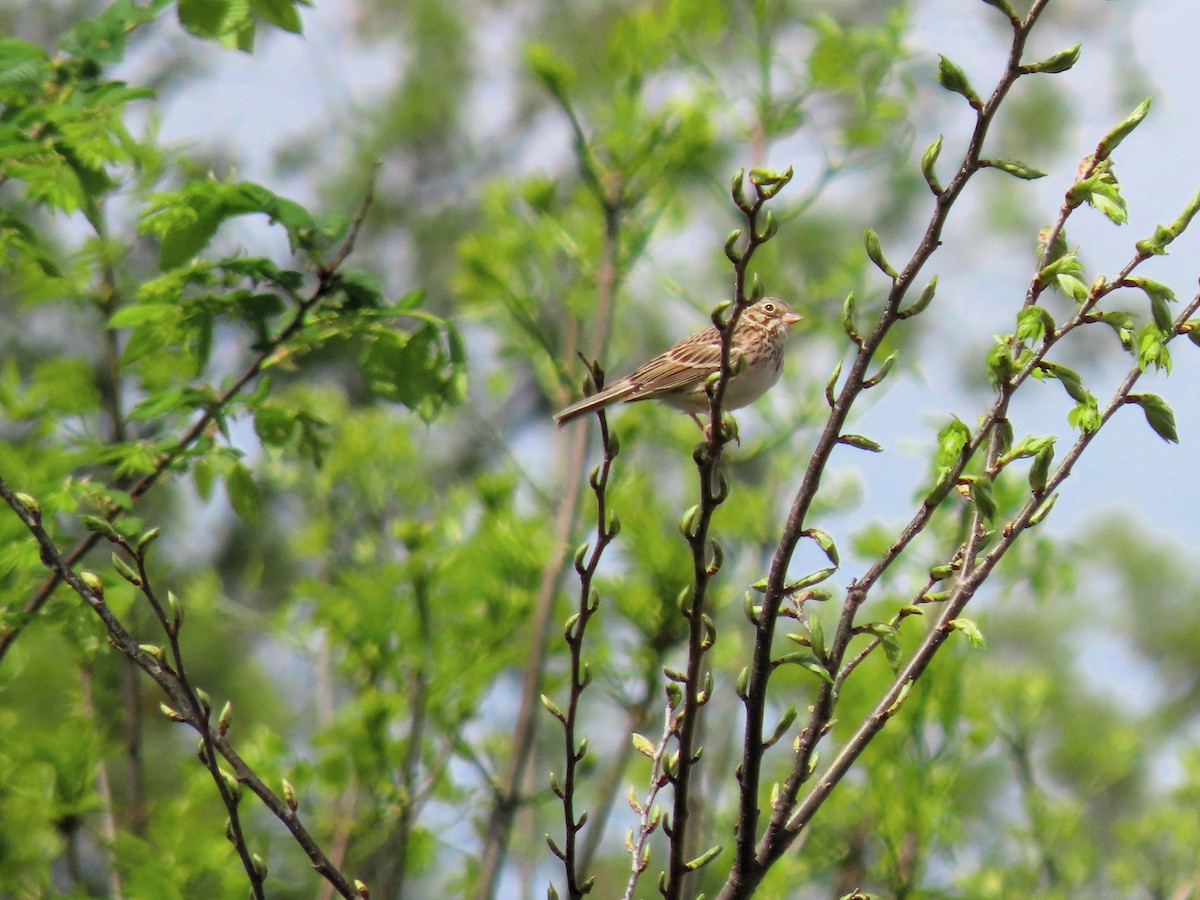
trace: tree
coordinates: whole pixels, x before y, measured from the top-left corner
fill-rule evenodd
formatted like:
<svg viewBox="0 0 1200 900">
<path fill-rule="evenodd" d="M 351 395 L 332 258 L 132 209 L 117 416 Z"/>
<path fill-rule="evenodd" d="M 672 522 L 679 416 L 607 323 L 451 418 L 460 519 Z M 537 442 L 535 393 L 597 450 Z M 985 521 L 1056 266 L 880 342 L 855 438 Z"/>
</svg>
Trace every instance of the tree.
<svg viewBox="0 0 1200 900">
<path fill-rule="evenodd" d="M 1135 405 L 1158 438 L 1178 442 L 1172 407 L 1145 383 L 1167 372 L 1200 307 L 1151 276 L 1200 203 L 1183 199 L 1117 257 L 1092 262 L 1066 236 L 1087 215 L 1120 225 L 1129 215 L 1119 178 L 1151 102 L 1074 144 L 1059 89 L 1087 46 L 1066 2 L 986 2 L 964 13 L 990 29 L 996 69 L 909 49 L 907 10 L 678 2 L 519 9 L 523 55 L 507 116 L 485 140 L 469 114 L 477 23 L 496 11 L 426 2 L 360 8 L 371 35 L 403 34 L 410 49 L 394 92 L 367 119 L 319 214 L 267 187 L 194 163 L 131 125 L 156 95 L 115 79 L 114 67 L 163 28 L 251 51 L 261 30 L 300 30 L 292 3 L 118 3 L 64 32 L 54 53 L 27 39 L 0 41 L 5 345 L 0 424 L 1 572 L 4 588 L 0 879 L 9 893 L 88 892 L 120 896 L 312 895 L 509 895 L 622 896 L 1184 896 L 1195 884 L 1195 747 L 1165 745 L 1195 706 L 1190 628 L 1171 641 L 1160 622 L 1187 620 L 1192 585 L 1168 551 L 1139 546 L 1127 527 L 1056 533 L 1053 508 L 1099 435 L 1135 425 Z M 648 403 L 554 432 L 550 411 L 709 318 L 725 333 L 764 289 L 785 296 L 807 315 L 780 386 L 735 418 L 722 408 L 736 353 L 711 382 L 710 430 Z M 927 447 L 902 506 L 865 506 L 854 470 L 895 479 L 897 452 L 861 414 L 865 398 L 916 420 L 911 371 L 950 369 L 919 330 L 947 314 L 956 268 L 936 272 L 956 232 L 996 250 L 1022 288 L 1003 299 L 1002 332 L 966 365 L 981 387 L 908 436 Z M 1133 631 L 1134 653 L 1161 666 L 1163 691 L 1135 720 L 1075 664 L 1077 621 L 1102 631 L 1111 603 L 1079 608 L 1118 577 L 1153 615 Z M 958 211 L 982 195 L 1027 249 L 1019 253 Z M 1065 172 L 1054 212 L 1022 193 L 1043 174 L 1024 159 Z M 508 160 L 547 132 L 565 136 L 514 171 Z M 313 166 L 300 141 L 286 159 L 295 172 Z M 1181 774 L 1157 784 L 1149 773 L 1170 758 Z M 270 229 L 282 229 L 288 250 L 270 254 Z M 1067 50 L 1041 50 L 1062 31 Z"/>
</svg>

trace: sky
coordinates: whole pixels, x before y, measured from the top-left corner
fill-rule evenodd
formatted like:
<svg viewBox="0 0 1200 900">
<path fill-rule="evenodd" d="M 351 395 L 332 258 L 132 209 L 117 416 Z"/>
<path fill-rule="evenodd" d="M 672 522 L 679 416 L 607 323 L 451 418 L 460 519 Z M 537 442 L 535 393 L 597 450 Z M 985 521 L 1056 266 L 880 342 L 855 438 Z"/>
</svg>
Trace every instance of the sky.
<svg viewBox="0 0 1200 900">
<path fill-rule="evenodd" d="M 1058 17 L 1034 37 L 1027 57 L 1042 58 L 1082 38 L 1085 52 L 1071 73 L 1057 77 L 1072 91 L 1071 154 L 1047 167 L 1050 175 L 1028 187 L 1045 222 L 1054 217 L 1077 160 L 1148 91 L 1155 99 L 1149 117 L 1119 150 L 1115 162 L 1130 209 L 1129 223 L 1118 229 L 1093 210 L 1082 210 L 1070 221 L 1069 237 L 1094 272 L 1111 272 L 1131 254 L 1133 242 L 1174 217 L 1200 185 L 1194 161 L 1200 120 L 1200 54 L 1195 53 L 1194 36 L 1200 29 L 1200 6 L 1187 0 L 1148 3 L 1088 0 L 1063 6 L 1089 21 Z M 207 66 L 209 74 L 165 98 L 161 131 L 165 140 L 198 149 L 220 144 L 238 148 L 240 174 L 308 203 L 317 201 L 309 182 L 272 173 L 277 148 L 315 133 L 330 156 L 339 152 L 338 122 L 371 105 L 373 96 L 396 77 L 400 51 L 379 41 L 365 46 L 351 30 L 352 0 L 324 0 L 303 12 L 305 36 L 269 34 L 252 56 L 189 40 L 185 50 Z M 948 349 L 868 399 L 856 427 L 893 451 L 864 463 L 861 453 L 846 456 L 843 468 L 863 471 L 869 505 L 905 516 L 926 470 L 923 455 L 951 410 L 970 424 L 987 399 L 962 381 L 961 359 L 980 348 L 960 344 L 964 327 L 978 333 L 981 320 L 994 332 L 1009 329 L 1016 293 L 1024 294 L 1033 256 L 1016 248 L 982 256 L 950 239 L 927 271 L 940 274 L 940 327 L 924 340 Z M 1200 377 L 1199 350 L 1180 341 L 1174 345 L 1175 367 L 1170 377 L 1155 376 L 1138 389 L 1162 394 L 1175 409 L 1182 444 L 1169 446 L 1153 434 L 1133 406 L 1086 452 L 1054 511 L 1050 527 L 1067 530 L 1111 512 L 1133 513 L 1146 527 L 1189 543 L 1200 538 L 1200 497 L 1191 463 L 1200 435 L 1200 404 L 1193 386 Z M 910 47 L 935 49 L 955 59 L 981 89 L 997 75 L 1006 45 L 988 19 L 1001 20 L 996 11 L 957 0 L 929 0 L 916 4 Z M 1172 285 L 1184 302 L 1195 291 L 1200 227 L 1171 246 L 1171 254 L 1142 267 L 1141 273 Z M 502 83 L 514 58 L 514 28 L 498 15 L 483 27 L 478 65 Z M 1035 403 L 1020 408 L 1016 432 L 1063 431 L 1067 406 L 1057 385 L 1044 384 Z M 960 99 L 946 94 L 942 125 L 947 135 L 946 161 L 970 122 L 951 105 Z M 1104 370 L 1125 372 L 1125 361 L 1107 355 L 1095 374 L 1097 393 L 1103 403 Z M 953 216 L 978 221 L 978 202 L 969 195 Z M 489 102 L 476 103 L 484 129 Z M 916 136 L 917 153 L 932 136 Z M 893 261 L 911 247 L 888 250 Z M 931 82 L 936 57 L 929 52 Z"/>
</svg>

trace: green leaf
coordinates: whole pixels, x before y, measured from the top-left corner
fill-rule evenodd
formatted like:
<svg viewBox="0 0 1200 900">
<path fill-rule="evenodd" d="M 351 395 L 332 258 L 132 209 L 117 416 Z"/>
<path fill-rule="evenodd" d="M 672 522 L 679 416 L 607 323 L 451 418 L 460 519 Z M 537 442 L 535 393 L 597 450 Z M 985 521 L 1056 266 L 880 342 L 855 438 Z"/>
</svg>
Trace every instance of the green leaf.
<svg viewBox="0 0 1200 900">
<path fill-rule="evenodd" d="M 88 531 L 96 533 L 113 542 L 118 542 L 122 540 L 123 536 L 111 522 L 102 517 L 91 515 L 84 515 L 81 520 L 83 525 Z"/>
<path fill-rule="evenodd" d="M 38 45 L 28 41 L 12 37 L 0 38 L 0 88 L 15 86 L 35 86 L 43 79 L 48 68 L 49 56 L 45 49 Z"/>
<path fill-rule="evenodd" d="M 566 722 L 566 718 L 560 707 L 546 694 L 541 694 L 540 698 L 543 705 L 555 718 L 564 723 Z"/>
<path fill-rule="evenodd" d="M 1044 436 L 1040 437 L 1026 436 L 1004 453 L 998 462 L 1002 468 L 1014 460 L 1034 457 L 1048 446 L 1052 447 L 1055 441 L 1055 436 Z"/>
<path fill-rule="evenodd" d="M 252 524 L 257 521 L 260 505 L 258 488 L 249 469 L 240 462 L 235 462 L 230 468 L 226 475 L 226 488 L 232 506 L 236 513 L 245 521 Z"/>
<path fill-rule="evenodd" d="M 863 381 L 863 388 L 868 389 L 878 385 L 885 379 L 891 370 L 898 356 L 898 351 L 894 351 L 885 358 L 878 371 L 872 376 Z"/>
<path fill-rule="evenodd" d="M 825 397 L 827 404 L 830 408 L 834 407 L 836 402 L 835 391 L 837 381 L 840 376 L 842 368 L 842 360 L 839 360 L 837 363 L 826 384 L 825 393 Z M 1194 342 L 1200 343 L 1200 334 L 1192 338 Z"/>
<path fill-rule="evenodd" d="M 1137 241 L 1135 247 L 1140 253 L 1148 255 L 1165 255 L 1167 246 L 1174 240 L 1175 236 L 1167 227 L 1158 224 L 1152 237 Z"/>
<path fill-rule="evenodd" d="M 884 449 L 882 445 L 877 442 L 862 435 L 850 434 L 841 434 L 838 439 L 838 443 L 875 453 L 881 453 Z"/>
<path fill-rule="evenodd" d="M 840 565 L 839 554 L 837 548 L 831 536 L 823 530 L 813 528 L 803 530 L 802 536 L 807 537 L 815 541 L 825 554 L 831 563 L 835 566 Z"/>
<path fill-rule="evenodd" d="M 1147 97 L 1133 112 L 1105 135 L 1098 145 L 1095 154 L 1097 160 L 1106 160 L 1122 141 L 1140 124 L 1147 114 L 1151 105 L 1151 98 Z"/>
<path fill-rule="evenodd" d="M 898 671 L 902 660 L 902 650 L 899 643 L 897 628 L 889 623 L 873 622 L 865 626 L 866 631 L 876 636 L 883 647 L 890 666 L 894 672 Z"/>
<path fill-rule="evenodd" d="M 147 304 L 127 306 L 114 313 L 109 319 L 108 327 L 113 329 L 139 326 L 152 323 L 175 322 L 181 320 L 182 310 L 174 304 L 162 304 L 152 303 Z"/>
<path fill-rule="evenodd" d="M 1073 67 L 1080 57 L 1082 44 L 1078 43 L 1065 49 L 1037 63 L 1020 67 L 1022 72 L 1029 74 L 1035 73 L 1058 74 L 1066 71 Z"/>
<path fill-rule="evenodd" d="M 114 568 L 120 576 L 135 587 L 141 588 L 143 585 L 142 577 L 114 551 L 111 555 L 111 560 Z"/>
<path fill-rule="evenodd" d="M 272 24 L 285 31 L 297 34 L 302 33 L 302 25 L 299 13 L 293 0 L 250 0 L 251 5 L 255 12 Z"/>
<path fill-rule="evenodd" d="M 361 365 L 373 390 L 386 399 L 406 406 L 427 421 L 431 420 L 445 403 L 457 402 L 460 397 L 457 375 L 460 367 L 454 360 L 453 342 L 442 341 L 442 332 L 433 322 L 427 322 L 408 335 L 388 329 L 374 331 L 361 358 Z"/>
<path fill-rule="evenodd" d="M 281 407 L 262 403 L 255 411 L 254 418 L 254 425 L 256 433 L 264 445 L 275 447 L 283 447 L 291 440 L 296 428 L 296 416 L 291 412 Z"/>
<path fill-rule="evenodd" d="M 722 852 L 722 845 L 715 845 L 699 856 L 685 863 L 684 868 L 688 871 L 694 871 L 702 867 L 713 860 Z"/>
<path fill-rule="evenodd" d="M 1067 192 L 1066 199 L 1069 206 L 1073 208 L 1086 201 L 1116 224 L 1123 224 L 1127 219 L 1127 205 L 1120 193 L 1120 186 L 1113 171 L 1111 161 L 1105 160 L 1095 164 L 1091 175 L 1076 182 Z"/>
<path fill-rule="evenodd" d="M 1006 15 L 1011 22 L 1017 22 L 1018 18 L 1015 12 L 1007 0 L 982 0 L 985 4 L 997 9 Z"/>
<path fill-rule="evenodd" d="M 930 304 L 935 295 L 938 281 L 937 276 L 934 276 L 922 292 L 917 302 L 911 306 L 900 311 L 897 316 L 900 319 L 906 319 L 919 314 L 925 310 Z"/>
<path fill-rule="evenodd" d="M 854 322 L 855 312 L 855 296 L 853 290 L 847 294 L 843 304 L 842 315 L 842 323 L 843 331 L 851 341 L 857 344 L 861 344 L 861 338 L 858 333 Z"/>
<path fill-rule="evenodd" d="M 1085 402 L 1090 401 L 1094 404 L 1094 397 L 1084 388 L 1081 378 L 1077 372 L 1063 365 L 1046 361 L 1043 361 L 1039 366 L 1038 372 L 1045 376 L 1057 379 L 1063 386 L 1070 397 L 1077 402 Z"/>
<path fill-rule="evenodd" d="M 1149 255 L 1165 255 L 1167 246 L 1181 234 L 1188 226 L 1200 208 L 1200 191 L 1198 191 L 1177 218 L 1168 226 L 1157 226 L 1151 238 L 1139 240 L 1135 245 L 1137 250 L 1141 253 Z"/>
<path fill-rule="evenodd" d="M 1034 526 L 1040 523 L 1051 511 L 1057 500 L 1059 494 L 1054 494 L 1042 503 L 1030 518 L 1029 525 Z"/>
<path fill-rule="evenodd" d="M 634 748 L 640 753 L 648 758 L 653 759 L 656 752 L 656 747 L 652 741 L 640 733 L 635 732 L 631 734 L 631 738 Z"/>
<path fill-rule="evenodd" d="M 1039 271 L 1036 280 L 1036 284 L 1041 287 L 1046 287 L 1057 283 L 1060 275 L 1066 274 L 1081 276 L 1084 271 L 1082 264 L 1074 253 L 1068 252 L 1059 256 L 1049 263 Z"/>
<path fill-rule="evenodd" d="M 831 566 L 818 570 L 795 581 L 787 584 L 784 588 L 784 593 L 790 595 L 818 583 L 824 581 L 837 572 L 837 566 Z"/>
<path fill-rule="evenodd" d="M 996 444 L 997 452 L 1003 453 L 1007 451 L 1012 447 L 1014 436 L 1012 423 L 1010 419 L 1006 417 L 1002 417 L 996 421 L 993 433 L 996 439 Z"/>
<path fill-rule="evenodd" d="M 179 0 L 177 11 L 180 24 L 187 30 L 196 36 L 208 39 L 221 39 L 233 35 L 249 21 L 249 0 Z"/>
<path fill-rule="evenodd" d="M 986 362 L 989 379 L 994 388 L 1009 382 L 1012 377 L 1016 374 L 1017 368 L 1006 340 L 998 338 L 996 343 L 988 352 Z"/>
<path fill-rule="evenodd" d="M 1091 314 L 1091 318 L 1096 321 L 1101 322 L 1109 326 L 1117 336 L 1123 348 L 1128 351 L 1133 350 L 1134 316 L 1126 311 L 1113 311 L 1111 312 L 1095 312 Z"/>
<path fill-rule="evenodd" d="M 776 665 L 794 664 L 811 672 L 827 683 L 832 684 L 833 679 L 826 667 L 811 653 L 798 651 L 781 656 L 775 660 Z M 801 636 L 790 633 L 785 636 L 798 642 Z"/>
<path fill-rule="evenodd" d="M 897 273 L 888 263 L 882 251 L 878 236 L 872 229 L 867 228 L 864 235 L 864 242 L 868 256 L 875 265 L 885 274 L 894 280 L 898 277 Z"/>
<path fill-rule="evenodd" d="M 1081 304 L 1087 301 L 1090 294 L 1089 286 L 1074 274 L 1065 273 L 1057 275 L 1056 282 L 1059 288 L 1076 303 Z"/>
<path fill-rule="evenodd" d="M 951 628 L 964 634 L 971 646 L 977 648 L 982 648 L 986 646 L 986 642 L 983 635 L 977 624 L 971 619 L 960 617 L 952 620 L 948 623 Z"/>
<path fill-rule="evenodd" d="M 66 53 L 78 59 L 85 59 L 104 64 L 118 63 L 124 58 L 126 46 L 126 36 L 138 26 L 157 17 L 168 5 L 161 0 L 151 3 L 136 3 L 129 0 L 118 0 L 94 18 L 83 18 L 59 38 L 58 45 Z"/>
<path fill-rule="evenodd" d="M 1040 343 L 1055 332 L 1056 324 L 1050 313 L 1042 307 L 1034 305 L 1023 309 L 1017 315 L 1017 326 L 1014 336 L 1018 341 L 1029 341 L 1035 343 Z"/>
<path fill-rule="evenodd" d="M 937 465 L 941 468 L 949 468 L 955 465 L 959 460 L 960 456 L 970 440 L 970 430 L 959 418 L 953 417 L 951 421 L 939 431 L 938 440 Z"/>
<path fill-rule="evenodd" d="M 997 511 L 997 507 L 993 485 L 990 480 L 978 479 L 972 482 L 970 486 L 971 499 L 982 517 L 989 522 L 994 521 Z"/>
<path fill-rule="evenodd" d="M 1036 494 L 1041 494 L 1046 488 L 1051 464 L 1054 456 L 1053 437 L 1038 439 L 1045 442 L 1037 446 L 1029 474 L 1028 479 L 1031 489 Z"/>
<path fill-rule="evenodd" d="M 1138 363 L 1142 371 L 1146 371 L 1152 366 L 1156 369 L 1170 371 L 1171 365 L 1171 355 L 1164 339 L 1165 333 L 1155 324 L 1148 324 L 1138 332 L 1138 349 L 1137 353 Z"/>
<path fill-rule="evenodd" d="M 1175 443 L 1179 442 L 1173 410 L 1160 396 L 1153 394 L 1131 394 L 1126 398 L 1126 402 L 1138 405 L 1143 409 L 1147 422 L 1157 435 L 1166 442 Z"/>
<path fill-rule="evenodd" d="M 943 55 L 939 55 L 938 81 L 945 89 L 964 96 L 972 107 L 978 111 L 983 107 L 979 97 L 971 86 L 962 69 Z"/>
<path fill-rule="evenodd" d="M 334 287 L 345 296 L 343 308 L 348 310 L 367 309 L 377 309 L 384 305 L 383 290 L 378 278 L 372 273 L 360 270 L 344 269 L 338 273 Z"/>
<path fill-rule="evenodd" d="M 934 168 L 941 151 L 943 143 L 943 135 L 939 135 L 937 139 L 929 144 L 923 153 L 921 165 L 921 170 L 924 178 L 931 191 L 936 195 L 941 193 L 942 189 Z"/>
<path fill-rule="evenodd" d="M 526 62 L 535 76 L 552 96 L 563 98 L 575 79 L 575 71 L 546 44 L 534 43 L 527 48 L 525 54 Z"/>
<path fill-rule="evenodd" d="M 810 641 L 809 645 L 818 659 L 824 663 L 827 660 L 828 656 L 823 627 L 819 619 L 811 615 L 807 622 Z"/>
<path fill-rule="evenodd" d="M 1090 402 L 1079 402 L 1068 414 L 1068 422 L 1082 432 L 1092 432 L 1098 429 L 1102 421 L 1094 399 Z"/>
<path fill-rule="evenodd" d="M 1034 180 L 1045 177 L 1046 173 L 1015 160 L 982 159 L 979 166 L 998 169 L 1023 180 Z"/>
<path fill-rule="evenodd" d="M 138 231 L 157 235 L 160 241 L 160 266 L 165 270 L 185 265 L 207 246 L 221 224 L 230 218 L 248 214 L 263 214 L 286 228 L 293 251 L 307 245 L 316 233 L 316 226 L 310 214 L 301 206 L 254 183 L 233 183 L 210 180 L 196 180 L 188 183 L 178 190 L 153 195 L 142 216 Z"/>
</svg>

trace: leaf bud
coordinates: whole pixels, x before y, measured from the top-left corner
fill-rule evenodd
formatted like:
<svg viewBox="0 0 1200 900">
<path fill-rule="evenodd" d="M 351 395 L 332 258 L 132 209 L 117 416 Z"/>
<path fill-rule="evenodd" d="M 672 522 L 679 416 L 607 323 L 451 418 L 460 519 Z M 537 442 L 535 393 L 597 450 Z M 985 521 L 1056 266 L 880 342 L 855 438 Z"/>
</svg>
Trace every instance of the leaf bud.
<svg viewBox="0 0 1200 900">
<path fill-rule="evenodd" d="M 298 802 L 296 792 L 294 787 L 288 779 L 284 778 L 282 781 L 283 794 L 285 803 L 292 813 L 296 813 L 298 808 Z"/>
<path fill-rule="evenodd" d="M 40 503 L 32 496 L 23 492 L 19 492 L 14 495 L 18 501 L 26 510 L 35 523 L 39 525 L 41 524 L 42 513 Z"/>
<path fill-rule="evenodd" d="M 138 645 L 138 649 L 143 653 L 151 657 L 161 666 L 165 660 L 163 649 L 157 645 L 147 643 Z"/>
<path fill-rule="evenodd" d="M 731 181 L 731 196 L 737 208 L 745 210 L 749 205 L 746 198 L 744 181 L 745 177 L 745 169 L 739 169 L 734 175 Z"/>
<path fill-rule="evenodd" d="M 730 261 L 736 265 L 741 262 L 742 256 L 737 249 L 737 243 L 742 233 L 740 229 L 734 229 L 727 237 L 724 247 L 725 254 Z"/>
<path fill-rule="evenodd" d="M 88 571 L 82 571 L 79 576 L 84 585 L 94 593 L 98 599 L 104 600 L 104 588 L 102 580 L 94 572 Z"/>
</svg>

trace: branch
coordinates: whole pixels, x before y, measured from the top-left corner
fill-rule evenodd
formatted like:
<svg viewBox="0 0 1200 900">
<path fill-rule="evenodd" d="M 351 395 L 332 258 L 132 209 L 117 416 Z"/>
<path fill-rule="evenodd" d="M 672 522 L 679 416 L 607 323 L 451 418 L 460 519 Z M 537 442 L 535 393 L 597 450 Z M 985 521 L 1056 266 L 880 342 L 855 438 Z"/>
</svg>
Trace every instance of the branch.
<svg viewBox="0 0 1200 900">
<path fill-rule="evenodd" d="M 811 818 L 868 743 L 898 709 L 913 682 L 921 675 L 940 646 L 955 629 L 952 624 L 991 572 L 1023 532 L 1042 519 L 1049 498 L 1066 479 L 1085 449 L 1116 412 L 1128 403 L 1128 399 L 1143 370 L 1136 364 L 1126 375 L 1101 414 L 1100 423 L 1094 430 L 1081 432 L 1062 461 L 1047 481 L 1045 489 L 1030 497 L 1013 518 L 996 531 L 1000 536 L 990 551 L 955 585 L 938 620 L 867 718 L 853 734 L 790 817 L 786 826 L 790 841 Z M 1174 335 L 1181 333 L 1186 321 L 1200 310 L 1200 294 L 1197 294 L 1174 322 Z"/>
<path fill-rule="evenodd" d="M 809 777 L 812 755 L 818 741 L 827 733 L 837 695 L 833 678 L 821 684 L 808 724 L 799 737 L 795 764 L 757 849 L 762 757 L 767 747 L 763 732 L 769 678 L 773 670 L 772 647 L 781 605 L 786 596 L 786 574 L 796 548 L 805 531 L 806 520 L 828 461 L 839 442 L 852 405 L 869 385 L 866 372 L 892 326 L 913 312 L 902 310 L 900 304 L 939 245 L 948 213 L 972 176 L 980 169 L 984 140 L 1004 98 L 1022 72 L 1020 60 L 1028 34 L 1049 0 L 1035 0 L 1025 20 L 1013 22 L 1013 38 L 1006 68 L 986 104 L 971 97 L 977 120 L 957 172 L 943 189 L 929 171 L 926 176 L 936 200 L 924 236 L 904 269 L 897 274 L 886 265 L 873 233 L 868 233 L 868 255 L 893 281 L 883 309 L 868 336 L 859 337 L 848 324 L 847 331 L 858 348 L 841 392 L 834 398 L 830 387 L 831 411 L 791 507 L 781 539 L 771 564 L 762 608 L 754 618 L 756 637 L 744 701 L 747 720 L 740 773 L 740 806 L 734 864 L 720 896 L 727 899 L 751 894 L 771 863 L 791 840 L 781 830 L 800 784 Z M 851 583 L 831 645 L 826 650 L 831 671 L 837 672 L 854 629 L 854 616 L 867 594 L 859 583 Z M 922 521 L 906 528 L 904 546 L 924 526 Z M 919 516 L 933 515 L 929 500 Z"/>
<path fill-rule="evenodd" d="M 605 549 L 620 532 L 619 520 L 608 512 L 607 490 L 614 461 L 619 451 L 617 436 L 610 432 L 605 414 L 602 408 L 598 413 L 604 458 L 589 480 L 596 504 L 596 522 L 594 542 L 589 555 L 587 544 L 581 545 L 576 553 L 574 565 L 580 582 L 577 610 L 567 621 L 564 636 L 570 652 L 570 690 L 567 710 L 563 711 L 548 697 L 542 696 L 542 703 L 562 725 L 565 751 L 565 770 L 561 786 L 555 775 L 551 773 L 551 788 L 562 804 L 565 835 L 562 849 L 547 835 L 550 850 L 563 862 L 566 878 L 567 895 L 573 900 L 579 900 L 590 891 L 594 879 L 581 877 L 577 837 L 587 821 L 587 812 L 576 819 L 575 808 L 578 768 L 586 755 L 587 739 L 577 743 L 577 730 L 579 726 L 579 707 L 583 692 L 591 682 L 590 670 L 582 657 L 583 643 L 588 623 L 599 608 L 599 596 L 592 586 Z M 598 391 L 603 385 L 603 374 L 598 365 L 592 364 L 592 379 Z"/>
<path fill-rule="evenodd" d="M 114 645 L 158 684 L 171 702 L 163 708 L 171 718 L 189 725 L 201 735 L 201 760 L 211 774 L 230 815 L 228 834 L 246 869 L 254 897 L 265 897 L 261 886 L 266 874 L 265 866 L 247 847 L 236 810 L 241 784 L 248 786 L 289 830 L 309 857 L 315 869 L 336 887 L 344 898 L 360 898 L 360 890 L 335 868 L 299 820 L 292 802 L 279 798 L 240 757 L 226 737 L 230 716 L 224 712 L 215 726 L 211 721 L 211 705 L 204 694 L 189 683 L 178 641 L 183 612 L 170 594 L 165 608 L 153 590 L 145 565 L 145 553 L 156 532 L 152 529 L 135 544 L 98 516 L 89 523 L 134 559 L 136 570 L 122 561 L 116 562 L 119 574 L 143 592 L 166 636 L 170 647 L 170 661 L 158 646 L 139 643 L 117 618 L 104 599 L 101 581 L 92 573 L 77 574 L 53 542 L 42 525 L 40 509 L 31 497 L 16 494 L 0 477 L 0 497 L 12 508 L 39 545 L 42 562 L 83 599 L 102 620 Z M 230 777 L 218 766 L 217 756 L 224 758 L 234 770 Z"/>
<path fill-rule="evenodd" d="M 707 386 L 710 406 L 706 440 L 697 446 L 693 456 L 699 476 L 700 502 L 685 514 L 680 524 L 692 552 L 692 585 L 680 595 L 680 611 L 688 624 L 686 671 L 680 680 L 684 700 L 675 735 L 678 748 L 667 774 L 673 789 L 673 809 L 670 821 L 662 826 L 669 839 L 668 866 L 660 890 L 666 900 L 680 900 L 686 876 L 717 856 L 719 848 L 711 848 L 695 859 L 689 860 L 688 826 L 691 810 L 690 795 L 693 767 L 701 752 L 695 745 L 701 710 L 711 696 L 712 675 L 703 671 L 703 658 L 715 639 L 715 624 L 705 609 L 708 584 L 722 566 L 721 546 L 709 536 L 712 516 L 729 495 L 729 482 L 719 467 L 724 446 L 738 435 L 733 417 L 722 415 L 722 403 L 735 366 L 732 350 L 734 332 L 743 311 L 762 297 L 762 286 L 755 275 L 752 287 L 747 285 L 750 262 L 758 247 L 773 238 L 777 228 L 772 212 L 766 212 L 761 229 L 758 220 L 766 201 L 773 198 L 792 178 L 791 168 L 781 174 L 758 168 L 749 173 L 755 193 L 753 199 L 745 197 L 744 173 L 740 171 L 733 178 L 732 197 L 747 222 L 744 250 L 736 250 L 742 232 L 734 231 L 726 241 L 726 253 L 735 268 L 734 300 L 727 320 L 719 307 L 712 318 L 721 335 L 720 369 Z"/>
</svg>

